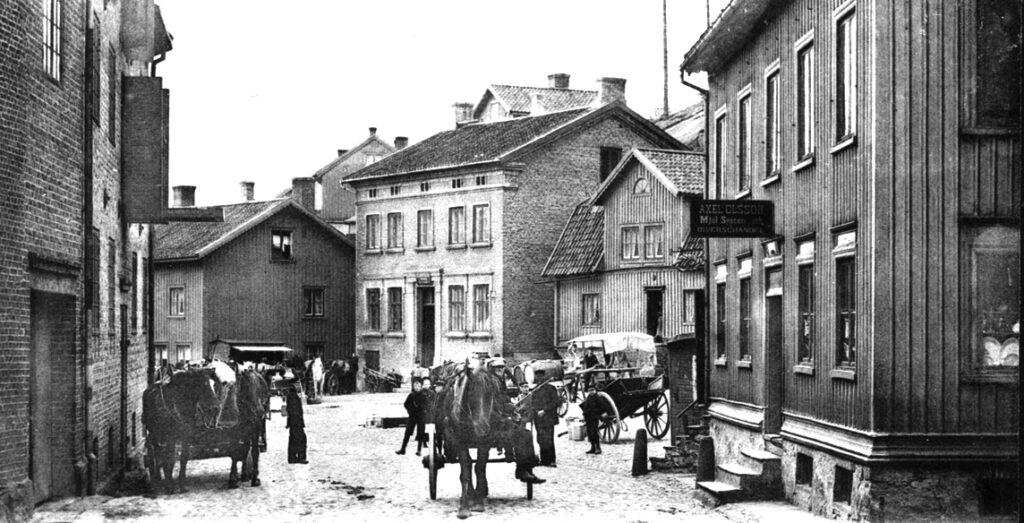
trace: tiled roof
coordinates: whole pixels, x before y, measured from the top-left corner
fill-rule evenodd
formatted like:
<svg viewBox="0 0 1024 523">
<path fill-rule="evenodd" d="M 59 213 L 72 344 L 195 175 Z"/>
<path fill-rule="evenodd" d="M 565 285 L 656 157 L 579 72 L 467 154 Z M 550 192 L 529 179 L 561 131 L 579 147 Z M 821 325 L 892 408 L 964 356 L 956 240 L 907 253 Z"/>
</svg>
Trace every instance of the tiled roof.
<svg viewBox="0 0 1024 523">
<path fill-rule="evenodd" d="M 496 161 L 506 154 L 588 113 L 589 109 L 577 109 L 531 117 L 526 117 L 491 123 L 468 125 L 436 134 L 420 142 L 392 154 L 379 161 L 349 175 L 346 180 L 358 180 L 394 174 L 442 168 L 452 168 L 475 163 Z"/>
<path fill-rule="evenodd" d="M 662 173 L 682 192 L 688 194 L 703 195 L 704 179 L 704 155 L 688 152 L 667 150 L 639 149 L 639 152 L 655 164 Z"/>
<path fill-rule="evenodd" d="M 154 226 L 154 260 L 163 260 L 197 258 L 203 256 L 208 248 L 238 235 L 287 207 L 294 207 L 303 212 L 307 212 L 289 199 L 274 199 L 276 200 L 246 202 L 238 204 L 219 206 L 223 211 L 223 222 L 175 222 L 165 225 Z M 311 213 L 307 213 L 313 219 L 332 231 L 346 243 L 351 243 L 334 229 Z"/>
<path fill-rule="evenodd" d="M 545 112 L 551 112 L 588 107 L 593 104 L 598 95 L 597 91 L 569 89 L 513 86 L 508 85 L 493 84 L 488 88 L 496 97 L 505 103 L 509 111 L 516 113 L 529 113 L 531 108 L 531 93 L 538 93 L 542 95 L 541 104 Z"/>
<path fill-rule="evenodd" d="M 550 256 L 542 273 L 543 276 L 565 276 L 595 272 L 603 256 L 604 238 L 604 207 L 591 205 L 589 200 L 578 205 L 569 219 Z"/>
<path fill-rule="evenodd" d="M 663 129 L 692 150 L 702 150 L 704 146 L 703 134 L 705 130 L 703 108 L 703 103 L 696 103 L 682 110 L 660 118 L 654 121 L 657 126 Z"/>
<path fill-rule="evenodd" d="M 680 248 L 673 265 L 683 271 L 704 271 L 705 267 L 704 242 L 702 238 L 687 237 Z"/>
</svg>

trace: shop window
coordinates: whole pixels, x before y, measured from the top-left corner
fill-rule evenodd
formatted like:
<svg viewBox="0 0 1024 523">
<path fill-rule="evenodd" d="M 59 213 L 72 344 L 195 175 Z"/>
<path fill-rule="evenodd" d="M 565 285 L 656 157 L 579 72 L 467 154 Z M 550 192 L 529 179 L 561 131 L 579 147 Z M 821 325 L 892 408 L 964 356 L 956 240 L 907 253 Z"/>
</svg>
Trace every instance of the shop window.
<svg viewBox="0 0 1024 523">
<path fill-rule="evenodd" d="M 973 368 L 980 373 L 1001 372 L 1016 375 L 1019 365 L 1020 291 L 1020 243 L 1019 224 L 981 223 L 966 222 L 962 228 L 964 276 L 967 280 L 970 326 L 970 346 L 972 350 Z"/>
</svg>

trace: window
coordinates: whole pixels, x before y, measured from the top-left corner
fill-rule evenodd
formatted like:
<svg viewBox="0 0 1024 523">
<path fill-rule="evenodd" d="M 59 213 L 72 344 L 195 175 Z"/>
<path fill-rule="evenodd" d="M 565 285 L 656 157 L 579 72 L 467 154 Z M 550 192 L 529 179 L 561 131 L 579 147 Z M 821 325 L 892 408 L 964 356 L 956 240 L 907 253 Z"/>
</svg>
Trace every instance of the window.
<svg viewBox="0 0 1024 523">
<path fill-rule="evenodd" d="M 115 313 L 116 307 L 116 291 L 117 287 L 116 264 L 116 255 L 117 247 L 114 238 L 108 238 L 107 261 L 107 300 L 108 322 L 108 328 L 111 335 L 116 334 L 116 317 Z"/>
<path fill-rule="evenodd" d="M 365 164 L 367 166 L 377 162 L 381 160 L 383 156 L 379 154 L 366 154 L 364 158 Z"/>
<path fill-rule="evenodd" d="M 739 356 L 740 360 L 750 360 L 750 339 L 752 312 L 751 295 L 751 279 L 748 272 L 746 277 L 742 277 L 739 281 L 740 303 L 740 325 Z M 750 263 L 750 258 L 741 261 L 741 272 L 743 266 Z"/>
<path fill-rule="evenodd" d="M 833 503 L 850 503 L 852 494 L 852 470 L 839 466 L 835 466 L 834 475 Z"/>
<path fill-rule="evenodd" d="M 108 109 L 107 113 L 108 125 L 108 139 L 110 143 L 114 143 L 116 135 L 117 97 L 117 93 L 119 90 L 118 82 L 117 65 L 118 57 L 114 47 L 110 46 L 108 50 L 107 77 L 108 75 Z"/>
<path fill-rule="evenodd" d="M 454 207 L 449 209 L 449 244 L 456 245 L 460 245 L 465 243 L 465 207 Z"/>
<path fill-rule="evenodd" d="M 836 113 L 835 118 L 836 125 L 835 140 L 841 141 L 855 134 L 856 116 L 856 62 L 857 58 L 856 39 L 856 13 L 851 2 L 847 8 L 843 8 L 837 15 L 835 35 L 836 39 L 835 46 L 836 51 L 835 64 Z"/>
<path fill-rule="evenodd" d="M 1021 26 L 1019 0 L 975 0 L 974 10 L 963 9 L 965 17 L 964 38 L 966 44 L 965 65 L 968 69 L 964 83 L 967 90 L 965 121 L 974 126 L 985 128 L 1009 128 L 1016 129 L 1020 121 L 1021 87 L 1019 80 L 1022 67 L 1021 58 Z"/>
<path fill-rule="evenodd" d="M 55 81 L 61 81 L 62 57 L 61 53 L 62 43 L 62 36 L 63 0 L 43 0 L 43 69 Z"/>
<path fill-rule="evenodd" d="M 635 226 L 630 226 L 621 228 L 621 238 L 622 260 L 635 260 L 640 259 L 639 227 Z"/>
<path fill-rule="evenodd" d="M 487 176 L 485 175 L 478 175 L 480 176 L 476 176 L 475 181 L 477 186 L 481 186 L 486 185 L 487 181 Z"/>
<path fill-rule="evenodd" d="M 622 156 L 622 152 L 621 148 L 615 147 L 600 147 L 600 181 L 604 181 L 607 177 L 620 161 Z"/>
<path fill-rule="evenodd" d="M 600 294 L 582 294 L 582 316 L 584 325 L 600 325 Z"/>
<path fill-rule="evenodd" d="M 490 306 L 489 285 L 473 285 L 473 316 L 474 320 L 473 327 L 473 331 L 488 331 L 490 328 Z"/>
<path fill-rule="evenodd" d="M 465 331 L 465 288 L 462 286 L 451 286 L 449 289 L 449 330 L 454 331 Z"/>
<path fill-rule="evenodd" d="M 367 319 L 367 327 L 369 331 L 379 332 L 381 329 L 381 289 L 366 289 Z"/>
<path fill-rule="evenodd" d="M 1018 345 L 1020 320 L 1020 242 L 1019 225 L 1009 226 L 1002 224 L 968 224 L 962 231 L 963 240 L 966 244 L 962 256 L 967 258 L 962 265 L 968 272 L 964 275 L 969 285 L 970 346 L 973 350 L 974 367 L 978 369 L 1005 369 L 1016 370 L 1019 365 Z"/>
<path fill-rule="evenodd" d="M 377 214 L 366 215 L 366 229 L 365 233 L 366 239 L 366 250 L 378 250 L 381 248 L 380 241 L 380 225 L 381 217 Z"/>
<path fill-rule="evenodd" d="M 750 190 L 750 132 L 751 128 L 750 113 L 750 103 L 749 86 L 745 94 L 740 97 L 738 104 L 738 136 L 737 151 L 738 167 L 737 171 L 738 175 L 738 191 L 742 193 Z"/>
<path fill-rule="evenodd" d="M 813 475 L 813 458 L 807 454 L 797 453 L 796 459 L 795 478 L 795 483 L 799 485 L 809 485 L 812 483 Z"/>
<path fill-rule="evenodd" d="M 390 186 L 389 191 L 391 196 L 396 196 L 400 195 L 401 191 L 401 186 Z"/>
<path fill-rule="evenodd" d="M 159 343 L 154 345 L 154 350 L 157 355 L 158 361 L 158 365 L 169 363 L 169 349 L 167 344 L 161 344 Z"/>
<path fill-rule="evenodd" d="M 798 363 L 809 363 L 813 361 L 814 318 L 815 299 L 814 292 L 814 263 L 807 263 L 798 266 L 798 355 L 797 359 Z"/>
<path fill-rule="evenodd" d="M 176 361 L 186 363 L 192 361 L 192 352 L 190 344 L 176 344 L 175 349 Z"/>
<path fill-rule="evenodd" d="M 139 256 L 137 252 L 133 252 L 132 256 L 131 279 L 132 277 L 131 300 L 131 313 L 130 322 L 132 334 L 137 333 L 139 328 L 139 299 L 140 283 L 143 283 L 139 270 Z"/>
<path fill-rule="evenodd" d="M 101 264 L 101 243 L 100 234 L 98 228 L 92 227 L 87 239 L 86 280 L 86 296 L 87 306 L 90 310 L 90 326 L 93 330 L 93 334 L 98 334 L 98 330 L 100 326 L 100 278 L 102 273 Z"/>
<path fill-rule="evenodd" d="M 723 183 L 724 181 L 724 171 L 726 167 L 727 137 L 727 116 L 724 107 L 720 110 L 720 114 L 716 117 L 715 126 L 715 193 L 713 197 L 722 198 L 724 191 Z"/>
<path fill-rule="evenodd" d="M 814 53 L 812 35 L 802 38 L 798 46 L 796 55 L 797 79 L 797 160 L 801 161 L 811 156 L 814 151 L 814 92 L 813 88 L 814 78 L 814 70 L 813 65 Z"/>
<path fill-rule="evenodd" d="M 490 234 L 489 205 L 485 204 L 473 205 L 473 218 L 472 243 L 490 243 Z"/>
<path fill-rule="evenodd" d="M 458 189 L 462 188 L 463 180 L 460 178 L 454 178 L 456 179 L 452 179 L 451 183 L 452 189 Z"/>
<path fill-rule="evenodd" d="M 633 187 L 633 195 L 645 195 L 649 194 L 649 183 L 646 177 L 640 177 L 638 178 Z"/>
<path fill-rule="evenodd" d="M 856 302 L 855 279 L 855 260 L 853 256 L 836 259 L 836 284 L 837 332 L 836 365 L 847 367 L 854 367 L 856 363 Z"/>
<path fill-rule="evenodd" d="M 497 121 L 503 119 L 505 115 L 504 110 L 500 104 L 500 103 L 495 101 L 490 103 L 488 107 L 489 119 L 491 121 Z"/>
<path fill-rule="evenodd" d="M 324 308 L 325 288 L 303 288 L 303 300 L 304 304 L 303 317 L 324 317 Z"/>
<path fill-rule="evenodd" d="M 716 315 L 717 323 L 716 340 L 717 356 L 719 360 L 726 360 L 726 307 L 725 303 L 726 297 L 726 284 L 724 281 L 716 284 Z"/>
<path fill-rule="evenodd" d="M 694 325 L 696 320 L 695 299 L 695 291 L 684 291 L 683 304 L 683 323 L 686 325 Z"/>
<path fill-rule="evenodd" d="M 272 230 L 272 260 L 279 261 L 288 260 L 292 259 L 292 231 Z"/>
<path fill-rule="evenodd" d="M 169 316 L 184 317 L 185 315 L 185 304 L 184 287 L 169 287 Z"/>
<path fill-rule="evenodd" d="M 420 188 L 421 192 L 428 192 L 430 189 L 430 183 L 428 182 L 421 182 L 420 184 Z"/>
<path fill-rule="evenodd" d="M 433 221 L 432 210 L 420 210 L 417 214 L 417 247 L 432 247 L 434 244 L 433 229 Z"/>
<path fill-rule="evenodd" d="M 378 197 L 378 189 L 374 188 L 375 189 L 368 189 L 367 194 L 368 198 L 372 199 Z"/>
<path fill-rule="evenodd" d="M 650 225 L 644 227 L 644 256 L 648 259 L 659 259 L 663 258 L 663 225 Z"/>
<path fill-rule="evenodd" d="M 143 283 L 141 286 L 142 290 L 141 318 L 140 329 L 142 332 L 146 332 L 148 328 L 148 323 L 151 311 L 150 310 L 150 286 L 145 282 L 145 278 L 140 276 L 139 281 Z M 143 256 L 141 263 L 143 276 L 146 274 L 147 258 Z"/>
<path fill-rule="evenodd" d="M 389 249 L 399 249 L 403 247 L 403 239 L 404 235 L 403 226 L 402 213 L 388 213 L 387 218 L 387 243 L 386 247 Z"/>
<path fill-rule="evenodd" d="M 779 87 L 779 74 L 777 68 L 766 79 L 765 147 L 766 175 L 767 178 L 779 173 L 781 167 L 780 162 L 780 138 L 779 111 L 780 104 Z"/>
<path fill-rule="evenodd" d="M 93 12 L 91 18 L 91 24 L 87 30 L 86 45 L 86 51 L 87 61 L 86 68 L 89 79 L 88 91 L 89 95 L 89 116 L 96 125 L 100 124 L 101 66 L 101 52 L 102 42 L 100 25 L 97 14 Z"/>
<path fill-rule="evenodd" d="M 403 306 L 402 299 L 403 293 L 401 287 L 388 288 L 388 330 L 394 332 L 402 331 L 403 317 Z"/>
</svg>

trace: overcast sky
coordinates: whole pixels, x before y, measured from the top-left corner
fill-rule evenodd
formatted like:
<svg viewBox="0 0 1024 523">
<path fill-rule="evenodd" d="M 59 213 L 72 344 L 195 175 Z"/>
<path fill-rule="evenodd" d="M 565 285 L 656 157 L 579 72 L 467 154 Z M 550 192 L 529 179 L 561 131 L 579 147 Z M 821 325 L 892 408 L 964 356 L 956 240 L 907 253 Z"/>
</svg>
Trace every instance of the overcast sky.
<svg viewBox="0 0 1024 523">
<path fill-rule="evenodd" d="M 478 102 L 489 83 L 546 86 L 548 73 L 569 73 L 571 88 L 593 89 L 598 76 L 625 77 L 627 105 L 648 118 L 663 104 L 662 2 L 658 0 L 375 0 L 365 1 L 325 0 L 157 0 L 175 47 L 157 68 L 171 94 L 170 141 L 170 185 L 196 185 L 198 206 L 239 202 L 239 181 L 256 181 L 256 199 L 268 199 L 289 186 L 293 177 L 309 176 L 336 156 L 338 149 L 350 149 L 366 138 L 371 125 L 390 144 L 396 136 L 408 136 L 411 144 L 454 126 L 453 102 Z M 705 0 L 668 0 L 669 98 L 672 112 L 698 101 L 698 96 L 680 83 L 678 69 L 685 52 L 706 28 Z M 711 0 L 712 20 L 726 1 Z"/>
</svg>

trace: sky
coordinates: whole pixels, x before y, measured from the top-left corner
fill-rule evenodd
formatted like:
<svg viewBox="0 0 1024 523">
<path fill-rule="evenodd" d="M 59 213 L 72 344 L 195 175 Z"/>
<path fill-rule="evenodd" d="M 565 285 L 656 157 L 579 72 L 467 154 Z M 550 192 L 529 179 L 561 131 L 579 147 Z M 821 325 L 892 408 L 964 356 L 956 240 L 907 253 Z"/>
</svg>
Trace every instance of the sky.
<svg viewBox="0 0 1024 523">
<path fill-rule="evenodd" d="M 373 126 L 383 140 L 392 143 L 395 136 L 407 136 L 412 144 L 455 126 L 452 103 L 479 101 L 489 83 L 547 87 L 549 73 L 568 73 L 571 88 L 594 89 L 599 76 L 626 78 L 626 103 L 641 115 L 651 118 L 663 103 L 662 1 L 655 0 L 516 0 L 508 3 L 483 0 L 290 0 L 158 0 L 167 29 L 173 36 L 173 48 L 156 68 L 170 94 L 170 185 L 195 185 L 197 206 L 240 202 L 239 181 L 254 181 L 256 200 L 269 199 L 290 186 L 292 178 L 310 176 L 337 156 L 337 149 L 350 149 L 364 140 Z M 706 28 L 705 0 L 667 0 L 669 106 L 674 112 L 700 100 L 698 94 L 680 83 L 679 66 L 686 52 Z M 726 0 L 710 0 L 712 22 Z"/>
</svg>

